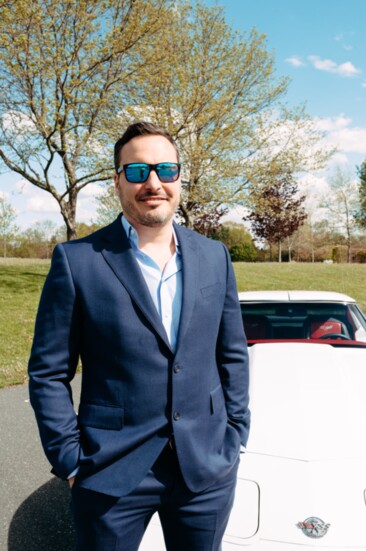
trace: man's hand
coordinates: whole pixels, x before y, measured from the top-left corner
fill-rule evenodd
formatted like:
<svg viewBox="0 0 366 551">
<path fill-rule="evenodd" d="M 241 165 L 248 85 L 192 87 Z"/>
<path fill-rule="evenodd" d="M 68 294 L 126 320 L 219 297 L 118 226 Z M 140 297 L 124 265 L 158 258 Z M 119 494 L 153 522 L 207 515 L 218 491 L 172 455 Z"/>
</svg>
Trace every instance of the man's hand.
<svg viewBox="0 0 366 551">
<path fill-rule="evenodd" d="M 72 488 L 74 484 L 75 480 L 75 477 L 72 477 L 68 479 L 69 484 L 70 488 Z"/>
</svg>

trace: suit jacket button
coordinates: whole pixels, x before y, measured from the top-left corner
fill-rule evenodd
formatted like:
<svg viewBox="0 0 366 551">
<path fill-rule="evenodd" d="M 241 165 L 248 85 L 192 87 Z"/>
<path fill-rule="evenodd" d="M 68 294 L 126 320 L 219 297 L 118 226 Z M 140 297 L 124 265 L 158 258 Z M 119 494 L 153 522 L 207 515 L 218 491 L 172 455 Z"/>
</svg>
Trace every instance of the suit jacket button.
<svg viewBox="0 0 366 551">
<path fill-rule="evenodd" d="M 173 417 L 174 420 L 177 421 L 179 420 L 181 416 L 179 412 L 174 412 Z"/>
<path fill-rule="evenodd" d="M 173 369 L 174 373 L 178 373 L 180 370 L 180 366 L 179 364 L 175 364 L 173 367 Z"/>
</svg>

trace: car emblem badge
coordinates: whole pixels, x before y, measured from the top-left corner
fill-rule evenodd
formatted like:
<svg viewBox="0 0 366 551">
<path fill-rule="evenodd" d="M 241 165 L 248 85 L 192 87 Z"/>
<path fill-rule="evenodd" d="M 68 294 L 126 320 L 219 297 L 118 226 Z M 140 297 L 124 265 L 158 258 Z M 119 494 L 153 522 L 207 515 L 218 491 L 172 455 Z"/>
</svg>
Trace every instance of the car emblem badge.
<svg viewBox="0 0 366 551">
<path fill-rule="evenodd" d="M 324 521 L 317 517 L 308 517 L 305 521 L 296 523 L 297 525 L 302 531 L 306 536 L 313 538 L 320 538 L 325 536 L 331 524 L 326 524 Z"/>
</svg>

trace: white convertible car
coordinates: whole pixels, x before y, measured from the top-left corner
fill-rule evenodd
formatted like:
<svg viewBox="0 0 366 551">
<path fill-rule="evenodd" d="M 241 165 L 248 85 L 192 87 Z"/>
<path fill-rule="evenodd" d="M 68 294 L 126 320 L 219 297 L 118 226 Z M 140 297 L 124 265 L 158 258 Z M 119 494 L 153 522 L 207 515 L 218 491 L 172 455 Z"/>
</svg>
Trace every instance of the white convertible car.
<svg viewBox="0 0 366 551">
<path fill-rule="evenodd" d="M 265 291 L 239 293 L 250 354 L 252 426 L 247 450 L 241 458 L 235 504 L 223 542 L 222 551 L 299 551 L 308 549 L 344 551 L 366 549 L 366 317 L 352 298 L 338 293 L 305 291 Z M 158 519 L 155 515 L 140 547 L 140 551 L 163 551 L 165 547 Z"/>
</svg>

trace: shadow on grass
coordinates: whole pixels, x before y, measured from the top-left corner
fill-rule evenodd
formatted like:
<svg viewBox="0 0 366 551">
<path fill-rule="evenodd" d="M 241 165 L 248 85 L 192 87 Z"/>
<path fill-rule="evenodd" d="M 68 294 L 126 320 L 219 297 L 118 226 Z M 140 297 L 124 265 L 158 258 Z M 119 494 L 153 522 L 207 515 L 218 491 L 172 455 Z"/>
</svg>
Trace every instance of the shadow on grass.
<svg viewBox="0 0 366 551">
<path fill-rule="evenodd" d="M 15 513 L 11 522 L 8 535 L 8 551 L 75 551 L 75 535 L 70 508 L 70 491 L 66 482 L 54 478 L 39 488 L 22 503 Z"/>
</svg>

